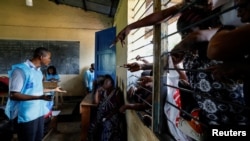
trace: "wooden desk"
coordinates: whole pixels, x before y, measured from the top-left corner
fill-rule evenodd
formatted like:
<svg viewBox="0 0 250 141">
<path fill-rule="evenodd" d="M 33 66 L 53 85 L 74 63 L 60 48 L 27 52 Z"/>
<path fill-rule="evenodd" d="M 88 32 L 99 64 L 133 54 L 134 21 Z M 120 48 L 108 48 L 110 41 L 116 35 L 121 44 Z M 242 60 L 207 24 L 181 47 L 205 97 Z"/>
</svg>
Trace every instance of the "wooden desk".
<svg viewBox="0 0 250 141">
<path fill-rule="evenodd" d="M 87 140 L 88 130 L 90 123 L 90 117 L 91 107 L 95 107 L 96 105 L 97 104 L 93 104 L 92 94 L 91 96 L 91 94 L 87 94 L 81 102 L 80 105 L 81 122 L 81 141 L 85 141 Z"/>
</svg>

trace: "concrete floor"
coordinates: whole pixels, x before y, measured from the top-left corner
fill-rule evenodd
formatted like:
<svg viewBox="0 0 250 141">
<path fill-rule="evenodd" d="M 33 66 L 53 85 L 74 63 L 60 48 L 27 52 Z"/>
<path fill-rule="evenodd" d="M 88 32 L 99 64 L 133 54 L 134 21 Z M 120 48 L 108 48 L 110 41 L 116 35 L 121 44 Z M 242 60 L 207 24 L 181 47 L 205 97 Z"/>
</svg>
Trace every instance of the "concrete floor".
<svg viewBox="0 0 250 141">
<path fill-rule="evenodd" d="M 58 110 L 60 110 L 61 111 L 58 117 L 57 131 L 54 130 L 49 133 L 44 139 L 43 141 L 80 141 L 80 130 L 81 132 L 80 123 L 80 118 L 79 109 L 78 109 L 81 99 L 77 99 L 79 100 L 74 100 L 64 101 L 64 103 L 63 104 L 59 106 Z"/>
<path fill-rule="evenodd" d="M 58 130 L 56 131 L 52 131 L 49 136 L 44 139 L 43 141 L 80 141 L 80 122 L 59 122 L 58 125 Z"/>
</svg>

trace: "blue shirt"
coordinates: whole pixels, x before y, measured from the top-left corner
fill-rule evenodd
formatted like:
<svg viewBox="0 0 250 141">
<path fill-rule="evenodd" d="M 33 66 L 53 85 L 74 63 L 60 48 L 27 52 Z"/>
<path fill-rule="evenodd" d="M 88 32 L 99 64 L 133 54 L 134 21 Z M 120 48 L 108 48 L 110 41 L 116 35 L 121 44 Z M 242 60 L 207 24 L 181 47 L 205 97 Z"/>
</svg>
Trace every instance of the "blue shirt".
<svg viewBox="0 0 250 141">
<path fill-rule="evenodd" d="M 59 81 L 60 79 L 60 78 L 58 74 L 52 75 L 54 74 L 47 74 L 46 77 L 46 81 L 50 81 L 54 79 L 54 80 Z"/>
<path fill-rule="evenodd" d="M 90 91 L 92 91 L 93 87 L 94 75 L 94 71 L 92 72 L 89 70 L 87 70 L 84 75 L 84 78 L 83 79 L 85 82 L 86 87 L 89 88 Z"/>
<path fill-rule="evenodd" d="M 10 89 L 10 91 L 15 90 L 16 90 L 22 94 L 26 95 L 37 96 L 43 95 L 43 87 L 42 80 L 43 76 L 41 71 L 40 68 L 36 68 L 29 60 L 24 63 L 18 64 L 12 66 L 12 70 L 9 71 L 10 83 L 10 87 L 14 87 Z M 49 110 L 46 106 L 48 102 L 49 101 L 39 100 L 38 100 L 16 101 L 9 98 L 6 105 L 5 112 L 9 119 L 14 119 L 17 115 L 18 117 L 18 122 L 21 123 L 28 122 L 33 120 L 39 117 L 43 116 L 49 112 Z M 23 75 L 17 75 L 18 73 L 14 77 L 14 72 L 18 72 Z M 15 81 L 13 80 L 18 80 L 18 77 L 20 81 Z M 18 84 L 16 83 L 21 83 L 22 84 Z M 20 90 L 20 86 L 22 86 L 21 88 Z"/>
</svg>

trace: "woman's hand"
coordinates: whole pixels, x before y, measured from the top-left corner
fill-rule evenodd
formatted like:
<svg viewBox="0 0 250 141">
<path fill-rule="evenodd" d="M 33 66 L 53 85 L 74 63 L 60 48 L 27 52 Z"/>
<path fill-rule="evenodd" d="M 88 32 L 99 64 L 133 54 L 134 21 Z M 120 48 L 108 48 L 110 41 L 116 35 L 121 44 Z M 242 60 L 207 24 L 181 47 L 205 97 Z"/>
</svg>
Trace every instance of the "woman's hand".
<svg viewBox="0 0 250 141">
<path fill-rule="evenodd" d="M 121 113 L 124 113 L 126 111 L 127 107 L 126 105 L 122 105 L 119 109 L 120 114 Z"/>
<path fill-rule="evenodd" d="M 138 71 L 142 69 L 142 65 L 144 64 L 140 64 L 136 62 L 132 63 L 124 64 L 124 66 L 126 69 L 127 67 L 129 71 L 132 72 Z"/>
<path fill-rule="evenodd" d="M 120 31 L 116 37 L 114 42 L 113 43 L 114 46 L 119 40 L 121 42 L 122 48 L 125 44 L 125 41 L 124 41 L 127 36 L 130 32 L 131 29 L 130 29 L 129 25 L 127 26 L 122 30 Z"/>
<path fill-rule="evenodd" d="M 142 61 L 143 57 L 142 57 L 139 55 L 137 55 L 135 59 L 137 60 L 135 61 Z"/>
<path fill-rule="evenodd" d="M 139 80 L 139 84 L 145 87 L 153 85 L 150 83 L 154 81 L 153 80 L 151 76 L 143 76 L 145 77 L 141 77 Z"/>
</svg>

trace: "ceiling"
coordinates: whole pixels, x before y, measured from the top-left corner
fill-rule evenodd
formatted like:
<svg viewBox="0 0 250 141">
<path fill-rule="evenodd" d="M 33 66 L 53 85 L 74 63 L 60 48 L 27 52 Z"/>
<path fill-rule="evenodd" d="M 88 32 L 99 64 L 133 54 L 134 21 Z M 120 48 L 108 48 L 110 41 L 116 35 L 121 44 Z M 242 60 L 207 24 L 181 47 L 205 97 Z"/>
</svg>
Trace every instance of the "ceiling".
<svg viewBox="0 0 250 141">
<path fill-rule="evenodd" d="M 106 15 L 110 17 L 114 17 L 117 7 L 119 3 L 119 0 L 48 0 L 54 2 L 57 4 L 62 4 L 75 7 L 81 8 L 86 11 L 92 11 Z"/>
</svg>

